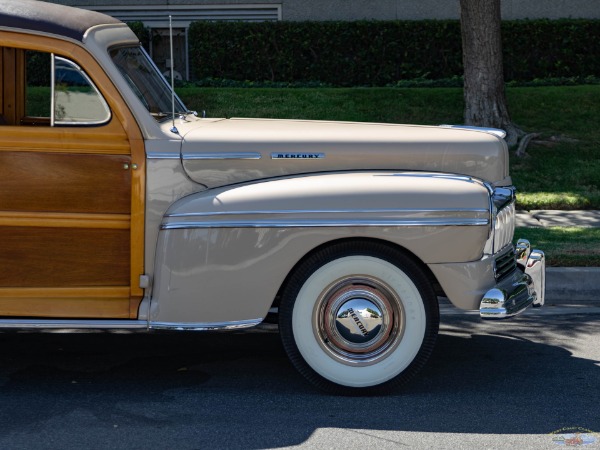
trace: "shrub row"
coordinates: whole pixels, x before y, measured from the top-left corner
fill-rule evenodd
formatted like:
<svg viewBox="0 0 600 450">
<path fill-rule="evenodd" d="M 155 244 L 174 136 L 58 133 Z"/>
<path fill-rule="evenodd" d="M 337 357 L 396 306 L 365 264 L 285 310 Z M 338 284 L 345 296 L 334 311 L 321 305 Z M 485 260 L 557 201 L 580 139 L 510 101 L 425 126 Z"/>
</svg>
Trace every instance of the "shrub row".
<svg viewBox="0 0 600 450">
<path fill-rule="evenodd" d="M 202 22 L 192 23 L 189 33 L 191 74 L 197 79 L 222 79 L 244 81 L 280 83 L 303 83 L 314 81 L 335 86 L 376 86 L 395 85 L 403 80 L 422 79 L 426 80 L 453 79 L 462 76 L 462 59 L 460 25 L 458 21 L 368 21 L 346 22 Z M 503 21 L 503 42 L 506 81 L 525 81 L 547 78 L 577 78 L 600 75 L 600 20 L 563 19 L 558 20 Z"/>
</svg>

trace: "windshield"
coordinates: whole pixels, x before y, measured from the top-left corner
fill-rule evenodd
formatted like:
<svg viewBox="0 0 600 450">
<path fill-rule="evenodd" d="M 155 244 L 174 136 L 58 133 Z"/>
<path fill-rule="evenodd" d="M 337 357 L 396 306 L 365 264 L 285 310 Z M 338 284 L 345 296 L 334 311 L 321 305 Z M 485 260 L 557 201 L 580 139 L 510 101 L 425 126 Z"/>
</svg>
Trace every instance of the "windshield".
<svg viewBox="0 0 600 450">
<path fill-rule="evenodd" d="M 142 103 L 158 122 L 172 117 L 172 110 L 171 87 L 160 73 L 156 67 L 142 47 L 137 46 L 135 47 L 123 47 L 115 48 L 110 50 L 110 56 L 136 95 Z M 182 102 L 175 96 L 175 113 L 186 113 L 186 109 Z"/>
</svg>

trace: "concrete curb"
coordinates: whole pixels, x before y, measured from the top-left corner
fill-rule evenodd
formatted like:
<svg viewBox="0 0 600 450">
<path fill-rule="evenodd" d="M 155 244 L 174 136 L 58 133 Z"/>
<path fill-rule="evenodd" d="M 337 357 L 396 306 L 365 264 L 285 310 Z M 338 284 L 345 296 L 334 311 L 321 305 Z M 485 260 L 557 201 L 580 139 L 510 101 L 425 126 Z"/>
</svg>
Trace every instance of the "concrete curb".
<svg viewBox="0 0 600 450">
<path fill-rule="evenodd" d="M 571 305 L 600 306 L 600 267 L 570 267 L 562 268 L 548 267 L 546 270 L 546 297 L 545 301 L 547 305 Z"/>
</svg>

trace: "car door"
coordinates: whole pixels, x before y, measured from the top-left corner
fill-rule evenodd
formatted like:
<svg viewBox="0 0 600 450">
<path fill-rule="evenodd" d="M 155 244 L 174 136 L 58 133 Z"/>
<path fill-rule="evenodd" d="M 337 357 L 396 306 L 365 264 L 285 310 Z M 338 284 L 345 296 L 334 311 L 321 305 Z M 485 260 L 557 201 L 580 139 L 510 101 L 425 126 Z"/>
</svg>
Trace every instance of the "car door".
<svg viewBox="0 0 600 450">
<path fill-rule="evenodd" d="M 111 82 L 91 57 L 82 48 L 56 40 L 33 37 L 24 38 L 11 36 L 0 50 L 0 316 L 63 318 L 135 318 L 142 295 L 138 280 L 143 271 L 143 142 L 136 124 Z"/>
</svg>

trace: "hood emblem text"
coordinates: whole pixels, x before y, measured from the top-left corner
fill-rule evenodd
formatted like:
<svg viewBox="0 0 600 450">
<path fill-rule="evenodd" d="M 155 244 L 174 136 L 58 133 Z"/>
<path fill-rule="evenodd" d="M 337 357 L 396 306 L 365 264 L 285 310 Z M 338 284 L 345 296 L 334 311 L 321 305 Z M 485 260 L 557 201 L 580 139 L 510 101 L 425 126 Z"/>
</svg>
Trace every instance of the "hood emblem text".
<svg viewBox="0 0 600 450">
<path fill-rule="evenodd" d="M 294 153 L 272 152 L 271 155 L 271 159 L 321 159 L 325 158 L 325 153 Z"/>
</svg>

